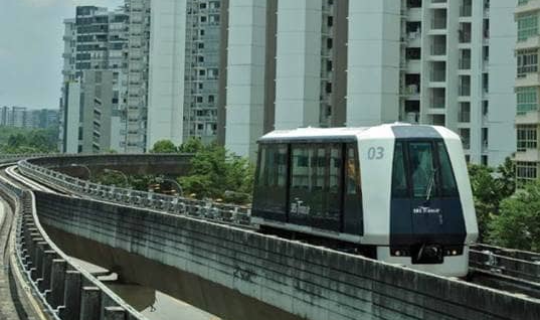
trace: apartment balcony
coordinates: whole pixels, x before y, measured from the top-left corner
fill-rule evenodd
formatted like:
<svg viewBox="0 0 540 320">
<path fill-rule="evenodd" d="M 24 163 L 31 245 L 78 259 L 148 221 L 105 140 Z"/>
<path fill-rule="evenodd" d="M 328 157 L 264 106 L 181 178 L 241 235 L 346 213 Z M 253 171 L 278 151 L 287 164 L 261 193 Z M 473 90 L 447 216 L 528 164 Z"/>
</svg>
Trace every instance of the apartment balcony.
<svg viewBox="0 0 540 320">
<path fill-rule="evenodd" d="M 407 60 L 406 68 L 406 72 L 408 73 L 412 73 L 416 74 L 421 72 L 421 67 L 422 65 L 421 60 Z"/>
<path fill-rule="evenodd" d="M 459 61 L 459 70 L 471 70 L 471 59 L 469 58 L 461 58 Z"/>
<path fill-rule="evenodd" d="M 458 115 L 458 121 L 459 123 L 463 123 L 470 124 L 471 115 L 470 112 L 465 112 L 459 112 Z"/>
<path fill-rule="evenodd" d="M 518 77 L 516 80 L 516 87 L 538 86 L 540 86 L 540 74 L 537 72 L 526 73 L 522 73 L 520 74 L 518 70 Z"/>
<path fill-rule="evenodd" d="M 526 151 L 518 152 L 515 153 L 515 161 L 524 162 L 540 162 L 540 150 L 538 149 L 527 149 Z"/>
<path fill-rule="evenodd" d="M 410 21 L 422 21 L 422 8 L 409 8 L 407 11 L 407 20 Z"/>
<path fill-rule="evenodd" d="M 430 59 L 433 60 L 439 60 L 444 59 L 446 58 L 447 50 L 446 44 L 435 44 L 431 46 L 431 50 L 430 51 L 431 55 Z"/>
<path fill-rule="evenodd" d="M 403 39 L 405 43 L 408 47 L 421 47 L 421 30 L 417 30 L 417 31 L 407 33 L 405 38 Z"/>
<path fill-rule="evenodd" d="M 460 17 L 463 18 L 470 18 L 472 15 L 472 5 L 468 4 L 470 5 L 462 5 L 460 8 Z"/>
<path fill-rule="evenodd" d="M 471 42 L 472 36 L 470 31 L 466 30 L 460 30 L 458 31 L 459 43 L 462 44 L 470 44 Z"/>
<path fill-rule="evenodd" d="M 431 21 L 431 31 L 442 31 L 446 32 L 447 26 L 447 18 L 445 17 L 433 17 Z"/>
<path fill-rule="evenodd" d="M 482 153 L 487 153 L 489 150 L 489 144 L 487 140 L 484 140 L 482 143 L 482 149 L 481 147 Z"/>
<path fill-rule="evenodd" d="M 516 8 L 515 13 L 516 15 L 526 13 L 528 12 L 540 10 L 540 0 L 530 0 L 526 1 L 520 1 L 521 3 Z"/>
<path fill-rule="evenodd" d="M 537 109 L 532 111 L 527 112 L 524 114 L 520 114 L 516 115 L 515 120 L 515 124 L 517 125 L 536 124 L 540 124 L 540 113 Z"/>
<path fill-rule="evenodd" d="M 444 98 L 440 98 L 442 99 L 433 99 L 430 101 L 430 105 L 428 111 L 429 114 L 445 114 L 446 112 L 445 105 L 446 107 L 446 102 Z"/>
<path fill-rule="evenodd" d="M 447 0 L 431 0 L 429 7 L 435 9 L 439 9 L 448 8 L 448 4 Z"/>
<path fill-rule="evenodd" d="M 402 88 L 402 96 L 408 100 L 419 100 L 420 98 L 420 90 L 419 85 L 415 84 L 412 84 Z"/>
<path fill-rule="evenodd" d="M 530 49 L 539 48 L 540 46 L 540 36 L 536 35 L 537 36 L 532 36 L 523 41 L 518 41 L 515 48 L 518 52 L 518 50 Z"/>
<path fill-rule="evenodd" d="M 470 97 L 471 93 L 471 87 L 468 85 L 463 85 L 459 86 L 459 96 L 464 97 Z"/>
</svg>

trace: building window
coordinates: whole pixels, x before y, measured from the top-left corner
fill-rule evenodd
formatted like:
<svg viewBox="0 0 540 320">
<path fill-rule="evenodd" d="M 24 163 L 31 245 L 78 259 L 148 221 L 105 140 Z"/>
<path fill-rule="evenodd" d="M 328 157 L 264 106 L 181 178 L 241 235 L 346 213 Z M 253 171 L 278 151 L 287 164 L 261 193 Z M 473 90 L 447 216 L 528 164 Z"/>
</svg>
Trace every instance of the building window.
<svg viewBox="0 0 540 320">
<path fill-rule="evenodd" d="M 533 36 L 538 35 L 538 16 L 537 12 L 533 12 L 535 13 L 531 13 L 519 16 L 517 21 L 518 25 L 518 41 L 525 41 L 529 38 Z"/>
<path fill-rule="evenodd" d="M 538 73 L 538 49 L 529 49 L 527 50 L 523 50 L 518 52 L 517 61 L 517 73 L 519 78 L 525 77 L 529 73 Z"/>
<path fill-rule="evenodd" d="M 534 111 L 538 109 L 538 91 L 536 87 L 522 87 L 520 88 L 516 88 L 517 106 L 517 115 L 523 115 L 530 111 Z"/>
<path fill-rule="evenodd" d="M 521 125 L 517 127 L 517 152 L 524 152 L 528 149 L 537 149 L 537 125 Z"/>
<path fill-rule="evenodd" d="M 516 172 L 517 184 L 518 188 L 523 188 L 527 184 L 537 179 L 537 174 L 538 168 L 537 163 L 533 162 L 516 162 Z"/>
</svg>

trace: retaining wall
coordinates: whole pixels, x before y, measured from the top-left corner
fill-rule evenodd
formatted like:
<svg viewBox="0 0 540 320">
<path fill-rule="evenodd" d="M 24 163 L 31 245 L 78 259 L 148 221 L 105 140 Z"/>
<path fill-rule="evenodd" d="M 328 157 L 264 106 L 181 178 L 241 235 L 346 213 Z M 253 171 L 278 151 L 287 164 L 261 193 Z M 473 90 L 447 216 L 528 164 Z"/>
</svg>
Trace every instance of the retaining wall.
<svg viewBox="0 0 540 320">
<path fill-rule="evenodd" d="M 186 217 L 81 199 L 77 199 L 36 192 L 38 215 L 44 225 L 159 263 L 213 283 L 301 318 L 321 320 L 370 319 L 457 319 L 464 320 L 495 319 L 540 319 L 540 302 L 465 283 L 390 265 L 351 255 L 259 234 L 249 231 Z"/>
</svg>

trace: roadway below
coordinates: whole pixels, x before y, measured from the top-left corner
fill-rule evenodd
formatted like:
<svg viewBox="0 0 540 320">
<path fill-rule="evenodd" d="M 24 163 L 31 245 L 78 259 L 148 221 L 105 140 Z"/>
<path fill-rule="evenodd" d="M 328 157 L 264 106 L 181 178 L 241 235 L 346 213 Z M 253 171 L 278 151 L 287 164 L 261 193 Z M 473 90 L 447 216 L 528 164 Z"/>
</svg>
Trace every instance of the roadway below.
<svg viewBox="0 0 540 320">
<path fill-rule="evenodd" d="M 181 320 L 219 320 L 221 319 L 193 306 L 152 288 L 135 284 L 126 284 L 116 281 L 117 275 L 103 277 L 101 275 L 99 279 L 120 297 L 143 315 L 149 320 L 168 320 L 172 319 Z M 72 259 L 76 264 L 93 274 L 107 274 L 108 270 L 88 262 L 74 258 Z"/>
</svg>

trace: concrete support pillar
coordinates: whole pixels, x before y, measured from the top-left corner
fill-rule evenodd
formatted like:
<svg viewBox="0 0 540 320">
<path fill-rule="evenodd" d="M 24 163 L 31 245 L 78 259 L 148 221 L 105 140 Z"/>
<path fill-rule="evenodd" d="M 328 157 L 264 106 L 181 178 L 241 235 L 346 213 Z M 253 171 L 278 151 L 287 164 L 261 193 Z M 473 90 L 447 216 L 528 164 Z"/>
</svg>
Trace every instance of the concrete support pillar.
<svg viewBox="0 0 540 320">
<path fill-rule="evenodd" d="M 33 270 L 31 274 L 31 276 L 34 281 L 40 278 L 41 278 L 42 272 L 42 267 L 44 252 L 46 249 L 47 243 L 42 240 L 44 239 L 41 239 L 35 243 L 34 252 L 34 259 L 32 259 L 33 264 L 32 268 Z"/>
<path fill-rule="evenodd" d="M 81 297 L 82 279 L 82 275 L 77 271 L 72 270 L 68 270 L 65 275 L 65 279 L 64 302 L 65 308 L 61 312 L 61 319 L 66 320 L 79 320 L 81 307 Z"/>
<path fill-rule="evenodd" d="M 91 320 L 100 319 L 101 311 L 101 290 L 96 287 L 83 287 L 81 298 L 80 320 Z"/>
<path fill-rule="evenodd" d="M 125 320 L 126 318 L 126 312 L 123 308 L 119 307 L 106 307 L 104 310 L 104 320 Z"/>
<path fill-rule="evenodd" d="M 42 267 L 42 273 L 41 277 L 43 278 L 43 281 L 41 282 L 39 287 L 42 292 L 44 292 L 51 289 L 51 279 L 52 263 L 56 256 L 56 252 L 53 250 L 46 250 L 44 253 Z"/>
<path fill-rule="evenodd" d="M 64 304 L 64 294 L 66 277 L 67 263 L 64 259 L 53 259 L 51 269 L 51 295 L 47 296 L 47 299 L 54 309 Z"/>
<path fill-rule="evenodd" d="M 42 239 L 40 234 L 36 232 L 31 232 L 33 233 L 28 234 L 26 241 L 27 256 L 25 260 L 26 265 L 30 267 L 35 264 L 35 246 L 38 241 L 43 240 Z"/>
</svg>

